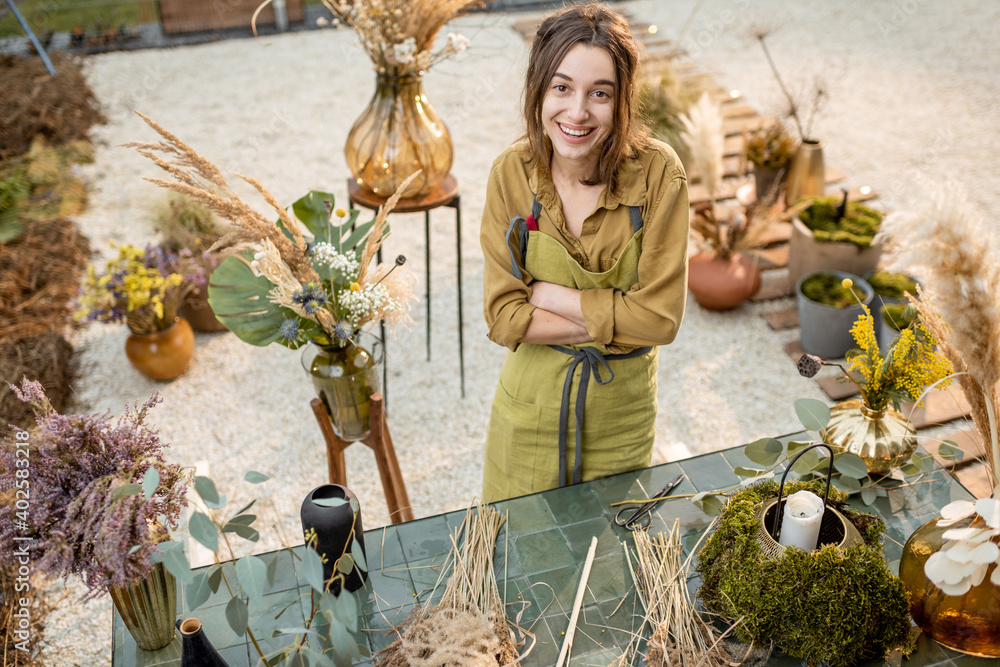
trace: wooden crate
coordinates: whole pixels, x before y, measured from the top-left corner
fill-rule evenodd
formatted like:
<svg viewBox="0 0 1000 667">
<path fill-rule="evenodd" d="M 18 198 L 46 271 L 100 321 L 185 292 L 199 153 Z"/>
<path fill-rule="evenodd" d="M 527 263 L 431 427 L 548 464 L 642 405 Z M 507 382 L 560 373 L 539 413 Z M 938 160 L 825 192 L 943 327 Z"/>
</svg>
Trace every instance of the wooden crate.
<svg viewBox="0 0 1000 667">
<path fill-rule="evenodd" d="M 245 28 L 250 32 L 253 14 L 261 0 L 212 0 L 208 2 L 201 0 L 159 0 L 159 7 L 163 34 L 175 34 L 233 28 Z M 289 23 L 304 21 L 303 0 L 286 0 L 286 13 Z M 257 26 L 275 25 L 274 8 L 270 5 L 259 13 Z"/>
</svg>

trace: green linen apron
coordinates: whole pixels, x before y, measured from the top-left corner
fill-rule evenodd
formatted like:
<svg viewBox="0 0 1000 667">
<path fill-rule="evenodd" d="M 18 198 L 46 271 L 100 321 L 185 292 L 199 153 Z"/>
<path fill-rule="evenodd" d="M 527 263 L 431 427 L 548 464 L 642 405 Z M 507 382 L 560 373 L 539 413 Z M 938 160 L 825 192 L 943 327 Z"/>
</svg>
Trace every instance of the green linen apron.
<svg viewBox="0 0 1000 667">
<path fill-rule="evenodd" d="M 568 478 L 573 484 L 649 465 L 655 433 L 657 348 L 643 347 L 626 354 L 610 354 L 598 343 L 571 346 L 522 344 L 513 352 L 508 352 L 495 393 L 487 435 L 482 500 L 491 502 L 565 485 Z M 514 276 L 523 276 L 510 243 L 511 233 L 518 232 L 521 264 L 535 279 L 580 289 L 613 288 L 626 292 L 638 282 L 638 265 L 642 239 L 642 220 L 638 207 L 629 207 L 634 234 L 611 268 L 602 272 L 586 271 L 556 239 L 538 231 L 535 223 L 542 208 L 535 198 L 530 219 L 514 217 L 506 234 Z M 571 433 L 576 447 L 566 447 Z M 572 405 L 575 419 L 568 418 Z"/>
</svg>

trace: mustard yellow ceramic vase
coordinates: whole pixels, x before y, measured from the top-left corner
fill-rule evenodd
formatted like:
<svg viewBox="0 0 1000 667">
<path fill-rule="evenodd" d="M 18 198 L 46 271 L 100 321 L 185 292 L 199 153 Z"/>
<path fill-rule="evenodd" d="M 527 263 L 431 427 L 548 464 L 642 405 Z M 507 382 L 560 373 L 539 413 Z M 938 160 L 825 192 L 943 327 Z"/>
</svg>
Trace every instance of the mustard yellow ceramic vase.
<svg viewBox="0 0 1000 667">
<path fill-rule="evenodd" d="M 821 434 L 823 440 L 837 452 L 848 452 L 860 456 L 865 462 L 870 473 L 884 473 L 903 464 L 917 448 L 916 429 L 902 414 L 890 408 L 878 411 L 869 409 L 859 398 L 839 403 L 831 408 L 831 416 L 828 426 Z"/>
</svg>

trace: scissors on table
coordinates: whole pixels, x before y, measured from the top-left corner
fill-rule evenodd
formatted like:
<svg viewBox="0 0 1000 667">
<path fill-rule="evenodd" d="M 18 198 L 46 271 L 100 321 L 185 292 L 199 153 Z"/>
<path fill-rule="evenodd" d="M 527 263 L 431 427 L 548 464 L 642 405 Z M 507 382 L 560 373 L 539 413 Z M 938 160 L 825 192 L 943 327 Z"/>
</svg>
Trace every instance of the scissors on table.
<svg viewBox="0 0 1000 667">
<path fill-rule="evenodd" d="M 651 513 L 659 502 L 684 480 L 684 474 L 682 473 L 672 480 L 652 497 L 654 499 L 643 503 L 631 503 L 620 510 L 615 517 L 615 524 L 631 531 L 647 527 L 651 521 Z M 631 512 L 628 516 L 623 517 L 623 513 Z"/>
</svg>

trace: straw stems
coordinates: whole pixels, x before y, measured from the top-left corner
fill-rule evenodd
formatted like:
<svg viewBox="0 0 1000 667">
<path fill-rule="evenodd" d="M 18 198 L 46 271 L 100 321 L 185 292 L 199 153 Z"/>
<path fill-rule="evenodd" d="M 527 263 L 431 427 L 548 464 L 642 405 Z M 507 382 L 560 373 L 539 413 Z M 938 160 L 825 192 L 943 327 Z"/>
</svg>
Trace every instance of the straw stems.
<svg viewBox="0 0 1000 667">
<path fill-rule="evenodd" d="M 653 631 L 646 656 L 646 665 L 650 667 L 665 667 L 674 665 L 720 667 L 735 663 L 721 642 L 725 635 L 719 635 L 712 626 L 703 620 L 696 610 L 687 588 L 687 581 L 690 559 L 684 561 L 680 535 L 679 522 L 675 521 L 671 531 L 652 537 L 644 530 L 634 531 L 635 558 L 626 550 L 630 572 Z"/>
</svg>

